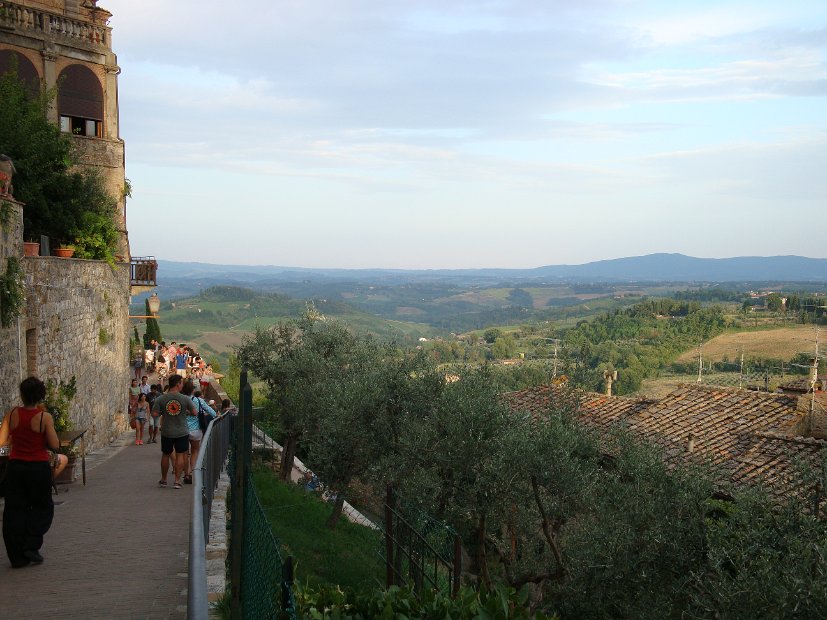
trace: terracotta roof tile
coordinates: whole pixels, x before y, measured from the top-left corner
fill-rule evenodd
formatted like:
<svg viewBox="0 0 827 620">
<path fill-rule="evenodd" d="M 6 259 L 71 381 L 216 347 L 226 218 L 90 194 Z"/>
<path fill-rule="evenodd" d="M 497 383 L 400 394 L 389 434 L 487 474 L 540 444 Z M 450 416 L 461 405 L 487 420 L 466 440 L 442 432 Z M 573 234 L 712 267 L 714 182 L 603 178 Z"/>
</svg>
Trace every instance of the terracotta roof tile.
<svg viewBox="0 0 827 620">
<path fill-rule="evenodd" d="M 756 441 L 737 461 L 737 465 L 732 474 L 732 482 L 737 485 L 753 485 L 762 484 L 776 500 L 786 499 L 793 495 L 798 495 L 804 491 L 801 479 L 801 467 L 820 467 L 827 447 L 827 441 L 812 438 L 792 437 L 779 433 L 757 432 Z"/>
<path fill-rule="evenodd" d="M 573 412 L 584 424 L 599 430 L 607 430 L 616 424 L 624 421 L 657 401 L 652 399 L 637 397 L 619 397 L 575 390 L 561 386 L 543 385 L 524 390 L 502 394 L 503 398 L 515 409 L 529 412 L 536 416 L 541 415 L 551 408 L 564 408 Z"/>
<path fill-rule="evenodd" d="M 663 449 L 667 463 L 691 462 L 710 462 L 719 473 L 719 481 L 740 484 L 753 484 L 761 480 L 778 496 L 788 491 L 795 474 L 795 458 L 815 459 L 827 442 L 790 436 L 800 429 L 805 412 L 797 395 L 757 392 L 695 384 L 682 385 L 660 400 L 624 397 L 612 397 L 555 386 L 542 386 L 502 395 L 514 409 L 529 411 L 537 417 L 552 408 L 566 407 L 586 425 L 600 431 L 605 431 L 620 423 L 625 424 L 631 432 L 652 441 Z M 693 452 L 689 453 L 690 436 L 693 441 Z"/>
<path fill-rule="evenodd" d="M 755 440 L 754 436 L 757 431 L 789 431 L 795 427 L 800 418 L 797 408 L 797 397 L 788 395 L 754 392 L 729 388 L 687 384 L 679 387 L 661 400 L 636 415 L 629 425 L 630 430 L 662 446 L 670 455 L 677 456 L 687 453 L 691 434 L 694 438 L 694 459 L 708 460 L 714 465 L 734 469 L 736 459 L 749 449 Z"/>
</svg>

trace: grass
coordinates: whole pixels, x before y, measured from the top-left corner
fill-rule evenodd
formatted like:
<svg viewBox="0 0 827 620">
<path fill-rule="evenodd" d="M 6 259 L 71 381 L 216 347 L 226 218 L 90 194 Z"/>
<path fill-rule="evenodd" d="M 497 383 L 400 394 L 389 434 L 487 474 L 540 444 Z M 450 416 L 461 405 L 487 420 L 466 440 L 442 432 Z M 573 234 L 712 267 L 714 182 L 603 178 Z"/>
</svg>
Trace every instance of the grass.
<svg viewBox="0 0 827 620">
<path fill-rule="evenodd" d="M 703 344 L 702 354 L 705 360 L 720 361 L 725 355 L 731 360 L 738 360 L 743 350 L 745 357 L 759 357 L 789 359 L 801 352 L 811 352 L 815 350 L 815 328 L 811 325 L 796 325 L 785 327 L 734 332 L 722 334 Z M 697 348 L 683 353 L 678 359 L 679 362 L 697 361 Z"/>
<path fill-rule="evenodd" d="M 379 533 L 368 528 L 350 523 L 343 517 L 332 531 L 324 524 L 331 513 L 332 507 L 313 494 L 307 492 L 297 485 L 280 482 L 272 471 L 262 466 L 254 471 L 254 483 L 274 533 L 283 546 L 283 554 L 294 556 L 296 581 L 301 583 L 338 585 L 344 588 L 360 589 L 366 587 L 373 588 L 383 583 L 385 567 L 379 555 L 381 542 Z"/>
</svg>

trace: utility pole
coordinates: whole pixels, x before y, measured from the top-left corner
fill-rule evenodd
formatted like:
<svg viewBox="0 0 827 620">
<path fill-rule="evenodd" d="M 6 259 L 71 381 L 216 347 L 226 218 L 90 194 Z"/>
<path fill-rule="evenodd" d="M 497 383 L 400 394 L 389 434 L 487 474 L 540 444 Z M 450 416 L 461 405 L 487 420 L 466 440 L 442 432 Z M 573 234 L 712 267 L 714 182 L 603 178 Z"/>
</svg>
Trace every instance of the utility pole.
<svg viewBox="0 0 827 620">
<path fill-rule="evenodd" d="M 819 329 L 816 325 L 815 332 L 815 354 L 813 360 L 813 367 L 811 373 L 810 387 L 811 397 L 808 416 L 808 434 L 812 433 L 815 404 L 815 384 L 818 376 L 819 354 Z"/>
<path fill-rule="evenodd" d="M 698 348 L 698 355 L 699 361 L 698 374 L 697 383 L 701 384 L 702 380 L 703 363 L 702 358 L 702 342 L 700 342 Z"/>
<path fill-rule="evenodd" d="M 555 379 L 557 375 L 558 347 L 558 340 L 555 338 L 554 345 L 553 372 L 552 379 Z"/>
<path fill-rule="evenodd" d="M 739 382 L 739 390 L 742 389 L 743 376 L 744 362 L 744 351 L 742 347 L 740 359 Z"/>
</svg>

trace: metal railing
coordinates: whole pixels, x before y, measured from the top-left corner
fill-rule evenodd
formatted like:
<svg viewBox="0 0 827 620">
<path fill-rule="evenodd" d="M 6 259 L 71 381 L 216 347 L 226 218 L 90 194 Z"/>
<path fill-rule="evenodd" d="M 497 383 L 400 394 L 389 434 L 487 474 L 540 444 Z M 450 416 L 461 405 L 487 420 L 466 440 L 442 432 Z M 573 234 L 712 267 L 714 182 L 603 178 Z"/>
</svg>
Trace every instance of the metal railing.
<svg viewBox="0 0 827 620">
<path fill-rule="evenodd" d="M 385 507 L 384 537 L 385 541 L 384 559 L 386 564 L 386 586 L 408 586 L 418 595 L 425 589 L 447 591 L 454 597 L 459 590 L 462 567 L 461 556 L 461 540 L 456 531 L 446 524 L 433 518 L 393 492 L 392 487 L 388 486 Z"/>
<path fill-rule="evenodd" d="M 231 430 L 232 416 L 224 415 L 211 421 L 205 433 L 197 461 L 193 470 L 193 499 L 189 541 L 188 595 L 187 616 L 189 620 L 207 620 L 209 611 L 207 580 L 206 548 L 208 540 L 213 497 L 218 481 L 227 459 L 232 435 Z"/>
<path fill-rule="evenodd" d="M 158 265 L 156 259 L 151 257 L 133 257 L 130 262 L 130 284 L 133 286 L 157 286 L 157 271 Z"/>
</svg>

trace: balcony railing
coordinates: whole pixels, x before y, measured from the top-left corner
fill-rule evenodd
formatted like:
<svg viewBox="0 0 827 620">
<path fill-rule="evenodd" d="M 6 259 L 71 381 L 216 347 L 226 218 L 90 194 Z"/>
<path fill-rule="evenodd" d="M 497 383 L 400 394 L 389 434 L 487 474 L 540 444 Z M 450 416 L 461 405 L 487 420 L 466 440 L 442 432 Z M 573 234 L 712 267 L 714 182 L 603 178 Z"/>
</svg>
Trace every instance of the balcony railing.
<svg viewBox="0 0 827 620">
<path fill-rule="evenodd" d="M 153 287 L 158 285 L 156 280 L 158 264 L 154 257 L 133 257 L 130 264 L 131 270 L 131 286 L 148 286 Z"/>
<path fill-rule="evenodd" d="M 110 48 L 111 42 L 109 36 L 108 27 L 20 5 L 16 3 L 3 0 L 0 4 L 0 28 L 11 28 L 21 30 L 27 30 L 86 43 L 99 47 Z"/>
</svg>

